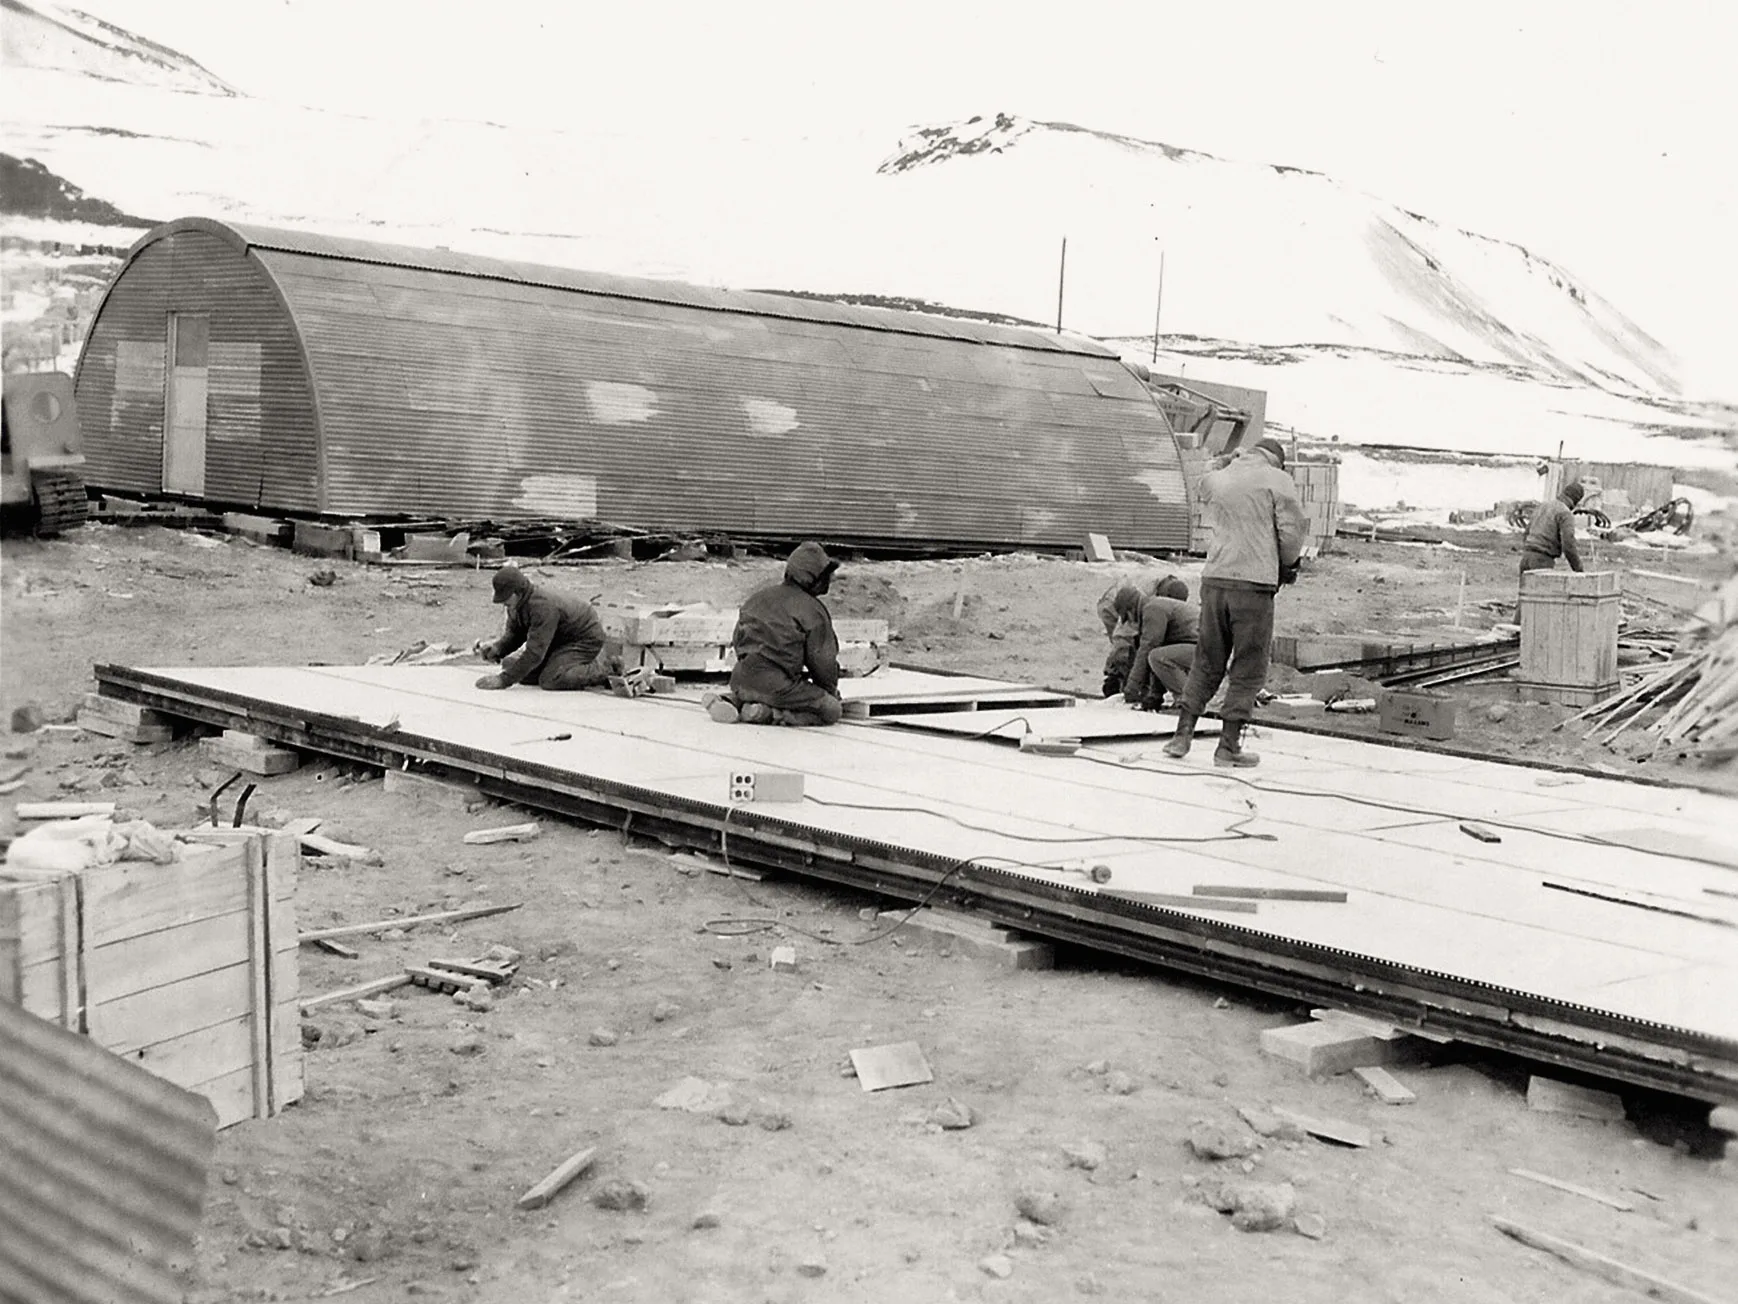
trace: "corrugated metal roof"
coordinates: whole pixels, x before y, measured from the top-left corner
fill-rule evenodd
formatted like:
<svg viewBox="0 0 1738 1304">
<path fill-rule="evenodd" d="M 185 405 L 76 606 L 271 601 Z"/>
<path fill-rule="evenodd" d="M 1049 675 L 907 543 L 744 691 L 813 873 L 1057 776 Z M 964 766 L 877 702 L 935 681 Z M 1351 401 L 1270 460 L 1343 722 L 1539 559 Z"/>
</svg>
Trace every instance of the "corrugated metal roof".
<svg viewBox="0 0 1738 1304">
<path fill-rule="evenodd" d="M 192 1282 L 193 1249 L 215 1141 L 216 1116 L 208 1100 L 181 1089 L 78 1036 L 0 1000 L 0 1298 L 75 1304 L 180 1304 Z"/>
<path fill-rule="evenodd" d="M 170 227 L 198 224 L 233 233 L 251 247 L 349 261 L 443 273 L 616 298 L 750 315 L 853 326 L 865 329 L 1098 357 L 1116 357 L 1115 351 L 1085 337 L 961 318 L 811 299 L 763 291 L 730 290 L 655 278 L 634 277 L 493 258 L 449 249 L 428 249 L 239 223 L 216 224 L 199 219 L 183 219 Z"/>
</svg>

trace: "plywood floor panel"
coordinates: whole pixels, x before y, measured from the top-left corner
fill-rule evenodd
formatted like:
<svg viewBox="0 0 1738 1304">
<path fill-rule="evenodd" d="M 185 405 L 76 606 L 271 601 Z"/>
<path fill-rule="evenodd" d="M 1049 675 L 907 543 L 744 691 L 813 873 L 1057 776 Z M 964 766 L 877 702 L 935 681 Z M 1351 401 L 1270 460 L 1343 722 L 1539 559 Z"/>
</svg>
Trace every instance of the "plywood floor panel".
<svg viewBox="0 0 1738 1304">
<path fill-rule="evenodd" d="M 217 689 L 293 713 L 348 715 L 378 727 L 395 718 L 406 751 L 421 737 L 471 749 L 520 774 L 527 763 L 552 768 L 556 788 L 616 781 L 647 794 L 703 802 L 721 819 L 774 818 L 821 839 L 862 838 L 950 862 L 978 858 L 1019 867 L 1086 859 L 1112 865 L 1114 888 L 1185 894 L 1198 882 L 1345 887 L 1347 904 L 1261 901 L 1257 914 L 1213 916 L 1256 949 L 1284 939 L 1727 1039 L 1738 1044 L 1738 930 L 1543 889 L 1546 872 L 1623 889 L 1689 897 L 1730 872 L 1674 856 L 1654 856 L 1571 841 L 1561 833 L 1673 826 L 1700 845 L 1724 845 L 1738 826 L 1738 802 L 1652 790 L 1638 801 L 1632 787 L 1601 781 L 1542 787 L 1528 768 L 1299 733 L 1263 732 L 1261 768 L 1233 773 L 1212 767 L 1210 738 L 1183 763 L 1161 758 L 1155 738 L 1100 742 L 1079 757 L 1044 757 L 955 734 L 863 723 L 816 731 L 712 723 L 690 692 L 627 700 L 600 693 L 486 692 L 473 688 L 476 667 L 322 667 L 153 670 L 198 693 Z M 727 775 L 742 768 L 800 771 L 809 800 L 730 808 Z M 1464 819 L 1511 825 L 1498 844 L 1475 843 L 1457 829 Z M 915 696 L 930 689 L 903 672 L 868 689 Z M 1058 711 L 1086 724 L 1118 708 L 1090 703 Z M 1026 713 L 982 710 L 958 715 L 982 727 Z M 1092 890 L 1087 880 L 1027 868 L 1030 878 Z M 1236 823 L 1277 840 L 1222 839 Z M 973 681 L 948 678 L 934 692 L 972 691 Z M 1155 913 L 1129 926 L 1175 928 Z M 986 693 L 1009 686 L 980 680 Z"/>
</svg>

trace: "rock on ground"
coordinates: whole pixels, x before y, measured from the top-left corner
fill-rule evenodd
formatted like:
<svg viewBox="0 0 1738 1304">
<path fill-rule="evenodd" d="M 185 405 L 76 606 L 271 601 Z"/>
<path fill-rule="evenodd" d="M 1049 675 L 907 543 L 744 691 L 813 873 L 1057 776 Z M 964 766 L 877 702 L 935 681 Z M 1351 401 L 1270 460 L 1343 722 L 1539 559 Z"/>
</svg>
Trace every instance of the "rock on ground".
<svg viewBox="0 0 1738 1304">
<path fill-rule="evenodd" d="M 619 1211 L 642 1211 L 648 1206 L 650 1195 L 646 1187 L 635 1181 L 618 1177 L 607 1179 L 599 1184 L 592 1197 L 592 1203 L 600 1209 Z"/>
<path fill-rule="evenodd" d="M 1239 1124 L 1231 1124 L 1201 1119 L 1192 1122 L 1184 1142 L 1191 1152 L 1200 1158 L 1212 1161 L 1244 1158 L 1254 1153 L 1258 1145 L 1257 1137 L 1247 1128 Z"/>
</svg>

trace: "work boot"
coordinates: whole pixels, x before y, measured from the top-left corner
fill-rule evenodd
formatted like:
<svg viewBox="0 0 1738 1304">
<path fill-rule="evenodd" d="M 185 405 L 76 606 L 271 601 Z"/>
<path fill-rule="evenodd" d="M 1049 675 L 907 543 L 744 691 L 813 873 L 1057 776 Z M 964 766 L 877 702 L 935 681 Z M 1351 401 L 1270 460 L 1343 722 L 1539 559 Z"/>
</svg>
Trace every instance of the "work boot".
<svg viewBox="0 0 1738 1304">
<path fill-rule="evenodd" d="M 702 703 L 712 721 L 723 723 L 737 723 L 742 716 L 736 705 L 727 694 L 709 692 L 703 696 Z"/>
<path fill-rule="evenodd" d="M 1258 754 L 1244 750 L 1242 746 L 1242 733 L 1247 723 L 1243 720 L 1224 720 L 1214 758 L 1215 766 L 1238 768 L 1246 768 L 1258 766 L 1260 759 Z"/>
<path fill-rule="evenodd" d="M 1191 746 L 1198 716 L 1186 707 L 1181 707 L 1177 729 L 1171 740 L 1163 748 L 1164 755 L 1174 759 L 1181 759 L 1187 756 Z"/>
<path fill-rule="evenodd" d="M 774 709 L 763 703 L 753 702 L 743 705 L 740 709 L 740 718 L 743 723 L 752 724 L 770 724 L 776 722 Z"/>
</svg>

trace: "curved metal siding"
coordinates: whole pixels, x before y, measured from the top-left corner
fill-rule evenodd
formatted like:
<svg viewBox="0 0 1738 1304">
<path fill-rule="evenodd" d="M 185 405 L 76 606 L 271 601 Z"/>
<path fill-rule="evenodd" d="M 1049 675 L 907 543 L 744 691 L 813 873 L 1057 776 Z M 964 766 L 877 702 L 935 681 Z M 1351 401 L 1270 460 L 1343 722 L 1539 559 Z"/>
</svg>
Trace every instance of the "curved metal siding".
<svg viewBox="0 0 1738 1304">
<path fill-rule="evenodd" d="M 260 248 L 255 250 L 285 295 L 302 333 L 321 406 L 328 513 L 591 516 L 651 528 L 1068 546 L 1089 530 L 1108 532 L 1125 546 L 1182 549 L 1188 545 L 1187 498 L 1174 441 L 1145 387 L 1113 357 L 1060 349 L 1021 348 L 788 317 L 767 318 L 665 302 L 656 304 Z"/>
<path fill-rule="evenodd" d="M 59 1028 L 0 1000 L 0 1299 L 180 1304 L 193 1284 L 191 1270 L 209 1164 L 215 1147 L 216 1116 L 205 1098 L 181 1090 L 77 1034 Z"/>
<path fill-rule="evenodd" d="M 164 400 L 169 312 L 210 313 L 204 498 L 236 504 L 266 503 L 277 509 L 319 510 L 314 409 L 294 325 L 260 266 L 226 240 L 204 231 L 181 229 L 146 237 L 132 252 L 107 293 L 82 352 L 77 373 L 77 401 L 92 485 L 144 493 L 162 491 Z"/>
<path fill-rule="evenodd" d="M 857 326 L 866 329 L 1104 357 L 1116 357 L 1113 350 L 1084 337 L 1053 335 L 1042 330 L 931 314 L 860 306 L 761 291 L 740 291 L 506 260 L 443 249 L 425 249 L 242 224 L 219 225 L 194 218 L 170 225 L 231 233 L 254 248 L 311 255 L 340 261 L 448 274 L 455 278 L 476 278 L 537 288 L 565 290 L 646 303 L 655 316 L 658 305 L 683 306 L 768 318 Z"/>
</svg>

